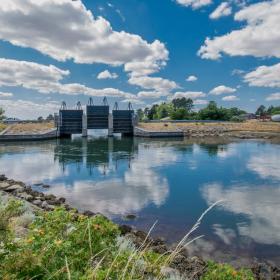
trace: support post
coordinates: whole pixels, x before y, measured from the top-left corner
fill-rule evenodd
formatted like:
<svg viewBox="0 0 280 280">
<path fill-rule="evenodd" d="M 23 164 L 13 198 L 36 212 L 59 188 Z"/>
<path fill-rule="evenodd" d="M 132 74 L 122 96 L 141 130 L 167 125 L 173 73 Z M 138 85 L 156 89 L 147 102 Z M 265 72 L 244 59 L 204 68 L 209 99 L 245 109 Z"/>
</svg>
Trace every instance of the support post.
<svg viewBox="0 0 280 280">
<path fill-rule="evenodd" d="M 83 114 L 82 121 L 82 137 L 87 137 L 87 115 Z"/>
<path fill-rule="evenodd" d="M 108 136 L 111 137 L 113 136 L 113 118 L 112 113 L 109 113 L 108 118 Z"/>
</svg>

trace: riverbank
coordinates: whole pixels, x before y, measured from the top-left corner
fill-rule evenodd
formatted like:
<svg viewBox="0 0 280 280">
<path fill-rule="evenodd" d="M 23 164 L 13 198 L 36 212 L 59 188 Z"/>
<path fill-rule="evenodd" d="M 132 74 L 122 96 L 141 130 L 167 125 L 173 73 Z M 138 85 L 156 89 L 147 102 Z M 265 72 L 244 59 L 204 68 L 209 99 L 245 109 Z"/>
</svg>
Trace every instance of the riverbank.
<svg viewBox="0 0 280 280">
<path fill-rule="evenodd" d="M 169 134 L 181 132 L 185 137 L 201 138 L 206 137 L 227 137 L 245 139 L 271 139 L 280 138 L 280 123 L 272 122 L 266 122 L 255 120 L 252 120 L 240 123 L 226 122 L 167 122 L 142 122 L 137 125 L 140 129 L 145 131 L 148 133 Z"/>
<path fill-rule="evenodd" d="M 4 142 L 23 141 L 34 141 L 49 140 L 58 138 L 58 134 L 57 131 L 52 122 L 46 122 L 42 123 L 21 123 L 9 125 L 5 127 L 6 128 L 2 130 L 0 134 L 0 141 Z"/>
<path fill-rule="evenodd" d="M 115 235 L 125 237 L 125 240 L 129 240 L 138 250 L 134 257 L 141 259 L 147 253 L 147 259 L 151 258 L 149 261 L 150 270 L 152 266 L 159 273 L 180 274 L 191 279 L 238 279 L 235 276 L 240 274 L 241 279 L 251 279 L 248 273 L 252 270 L 256 279 L 278 279 L 280 272 L 279 268 L 266 264 L 255 263 L 249 270 L 243 271 L 239 271 L 227 265 L 218 265 L 214 263 L 206 261 L 196 257 L 188 257 L 187 250 L 183 250 L 177 253 L 175 258 L 167 266 L 162 263 L 154 264 L 153 261 L 161 256 L 169 256 L 175 251 L 168 247 L 162 239 L 152 239 L 144 232 L 125 225 L 121 225 L 114 229 Z M 15 198 L 26 203 L 28 209 L 31 209 L 31 213 L 35 215 L 41 219 L 41 226 L 46 227 L 44 220 L 46 215 L 50 219 L 58 219 L 57 215 L 67 215 L 64 213 L 73 213 L 73 219 L 93 219 L 96 229 L 101 225 L 95 224 L 96 218 L 101 224 L 106 223 L 107 229 L 116 226 L 104 216 L 87 211 L 80 213 L 75 209 L 71 208 L 66 202 L 64 198 L 58 198 L 53 195 L 46 195 L 40 192 L 32 190 L 33 189 L 22 182 L 7 179 L 3 174 L 0 178 L 0 192 L 6 197 Z M 30 240 L 30 234 L 34 234 L 26 228 L 20 232 L 26 232 L 25 240 Z M 52 221 L 48 230 L 52 230 L 55 225 Z M 223 278 L 228 272 L 233 278 Z M 101 240 L 106 238 L 106 232 L 100 236 Z M 220 274 L 216 277 L 213 276 L 218 270 Z M 171 279 L 166 274 L 163 279 Z M 136 279 L 148 279 L 143 276 Z M 38 243 L 41 237 L 36 236 Z M 43 187 L 47 188 L 50 187 L 46 185 Z M 59 209 L 56 207 L 64 207 Z M 52 213 L 52 214 L 43 214 L 45 213 Z M 143 252 L 143 247 L 146 250 Z M 245 274 L 247 278 L 243 277 Z M 99 279 L 106 279 L 101 277 Z"/>
</svg>

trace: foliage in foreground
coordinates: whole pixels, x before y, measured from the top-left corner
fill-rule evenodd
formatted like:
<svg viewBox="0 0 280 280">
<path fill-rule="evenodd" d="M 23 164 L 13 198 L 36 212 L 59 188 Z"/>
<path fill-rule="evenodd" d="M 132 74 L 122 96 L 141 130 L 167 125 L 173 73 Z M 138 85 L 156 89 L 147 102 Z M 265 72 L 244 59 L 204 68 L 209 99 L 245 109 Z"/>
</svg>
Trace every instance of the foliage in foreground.
<svg viewBox="0 0 280 280">
<path fill-rule="evenodd" d="M 0 255 L 0 279 L 96 279 L 148 279 L 144 276 L 151 276 L 155 277 L 159 276 L 161 264 L 165 258 L 158 259 L 159 255 L 152 252 L 143 247 L 139 253 L 130 242 L 119 236 L 118 227 L 114 224 L 102 216 L 98 216 L 91 218 L 71 212 L 67 211 L 63 208 L 58 208 L 51 212 L 40 213 L 30 226 L 28 234 L 21 239 L 15 238 L 8 228 L 11 228 L 6 223 L 3 227 L 10 238 L 5 238 L 1 244 Z M 6 210 L 15 207 L 13 212 L 14 216 L 20 214 L 20 205 L 17 205 L 14 201 L 10 201 L 4 210 L 0 214 L 11 212 Z M 13 216 L 9 214 L 6 220 L 11 220 Z"/>
<path fill-rule="evenodd" d="M 169 278 L 161 275 L 161 269 L 168 264 L 168 256 L 160 255 L 148 250 L 145 244 L 137 250 L 128 238 L 120 237 L 118 227 L 103 216 L 98 216 L 91 218 L 67 211 L 63 208 L 58 208 L 51 212 L 38 212 L 34 221 L 30 224 L 28 232 L 19 238 L 13 230 L 14 223 L 24 211 L 22 202 L 10 200 L 5 204 L 0 205 L 0 217 L 1 223 L 0 234 L 0 279 L 6 280 L 23 279 L 77 279 L 81 280 L 94 279 L 100 280 L 109 279 L 187 279 L 184 277 L 176 276 Z M 211 262 L 208 267 L 207 273 L 203 276 L 203 280 L 215 279 L 219 280 L 228 279 L 249 280 L 253 279 L 250 273 L 244 270 L 237 271 L 229 265 L 216 264 Z"/>
<path fill-rule="evenodd" d="M 208 262 L 208 269 L 204 276 L 203 275 L 202 280 L 250 280 L 254 280 L 253 273 L 249 270 L 244 269 L 238 270 L 234 269 L 233 267 L 227 264 L 220 264 L 212 262 Z"/>
</svg>

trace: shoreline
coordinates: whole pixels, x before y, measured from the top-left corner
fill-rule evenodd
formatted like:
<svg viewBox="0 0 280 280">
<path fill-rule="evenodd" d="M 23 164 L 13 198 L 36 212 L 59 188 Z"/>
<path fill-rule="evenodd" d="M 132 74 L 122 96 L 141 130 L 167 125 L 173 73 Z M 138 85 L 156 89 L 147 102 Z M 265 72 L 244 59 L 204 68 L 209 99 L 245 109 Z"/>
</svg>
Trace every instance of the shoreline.
<svg viewBox="0 0 280 280">
<path fill-rule="evenodd" d="M 0 195 L 2 195 L 13 198 L 18 199 L 27 203 L 34 209 L 34 212 L 39 211 L 51 211 L 58 207 L 63 207 L 68 211 L 75 211 L 79 215 L 84 215 L 88 217 L 93 217 L 97 215 L 100 215 L 109 220 L 108 218 L 101 213 L 95 213 L 86 210 L 81 212 L 67 204 L 65 198 L 59 198 L 51 194 L 46 194 L 32 189 L 31 187 L 20 181 L 16 181 L 12 179 L 8 179 L 5 175 L 0 175 Z M 138 230 L 133 227 L 124 224 L 122 225 L 117 225 L 122 235 L 130 238 L 136 247 L 140 247 L 144 240 L 148 239 L 150 249 L 155 252 L 161 254 L 168 253 L 171 248 L 162 238 L 151 238 L 145 231 Z M 207 270 L 207 262 L 212 260 L 204 260 L 199 257 L 189 257 L 187 249 L 181 253 L 171 266 L 173 268 L 184 274 L 189 273 L 189 275 L 194 275 L 201 276 Z M 275 266 L 268 262 L 252 262 L 252 266 L 244 268 L 252 270 L 252 271 L 257 280 L 266 279 L 279 279 L 280 275 L 280 266 Z M 46 188 L 51 187 L 46 185 Z"/>
</svg>

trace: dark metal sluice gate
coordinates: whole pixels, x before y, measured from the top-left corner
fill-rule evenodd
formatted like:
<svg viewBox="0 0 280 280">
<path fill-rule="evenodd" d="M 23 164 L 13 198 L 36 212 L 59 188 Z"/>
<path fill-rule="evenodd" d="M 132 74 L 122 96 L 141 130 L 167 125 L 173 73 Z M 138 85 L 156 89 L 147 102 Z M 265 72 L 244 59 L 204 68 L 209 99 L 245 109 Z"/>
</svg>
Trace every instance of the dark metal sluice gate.
<svg viewBox="0 0 280 280">
<path fill-rule="evenodd" d="M 82 126 L 83 110 L 72 110 L 66 109 L 68 110 L 60 110 L 59 117 L 60 115 L 60 134 L 64 135 L 73 134 L 77 134 L 82 133 Z"/>
<path fill-rule="evenodd" d="M 103 105 L 94 105 L 93 102 L 92 98 L 90 98 L 89 102 L 86 108 L 87 120 L 87 128 L 90 129 L 106 129 L 108 128 L 109 114 L 109 106 L 105 97 L 103 100 Z"/>
<path fill-rule="evenodd" d="M 130 110 L 113 110 L 112 115 L 113 113 L 113 132 L 116 133 L 122 133 L 129 134 L 133 133 L 133 119 L 134 111 Z"/>
<path fill-rule="evenodd" d="M 59 121 L 58 125 L 59 127 L 60 135 L 64 135 L 79 134 L 84 133 L 84 130 L 91 129 L 108 129 L 115 133 L 129 134 L 133 134 L 133 129 L 134 109 L 133 111 L 130 103 L 128 109 L 129 110 L 118 110 L 117 102 L 112 112 L 111 123 L 111 128 L 110 125 L 110 121 L 109 119 L 110 113 L 106 98 L 103 98 L 103 105 L 93 105 L 92 99 L 90 99 L 88 104 L 86 107 L 86 115 L 87 116 L 83 116 L 83 110 L 79 101 L 76 109 L 67 109 L 64 101 L 62 104 L 62 106 L 59 112 Z M 86 117 L 86 124 L 82 123 Z"/>
</svg>

